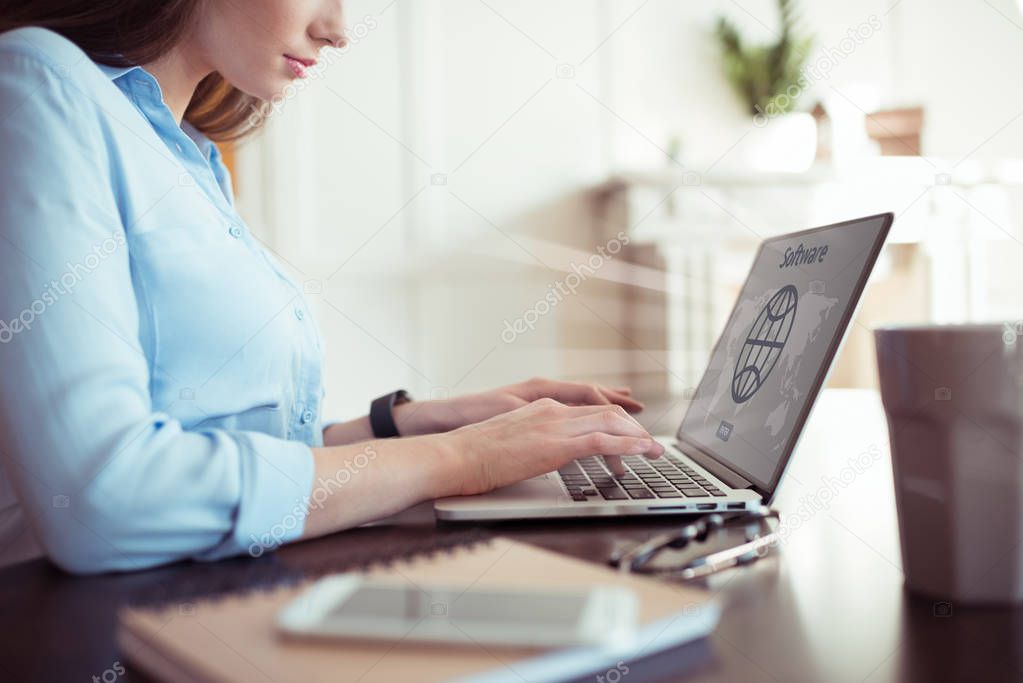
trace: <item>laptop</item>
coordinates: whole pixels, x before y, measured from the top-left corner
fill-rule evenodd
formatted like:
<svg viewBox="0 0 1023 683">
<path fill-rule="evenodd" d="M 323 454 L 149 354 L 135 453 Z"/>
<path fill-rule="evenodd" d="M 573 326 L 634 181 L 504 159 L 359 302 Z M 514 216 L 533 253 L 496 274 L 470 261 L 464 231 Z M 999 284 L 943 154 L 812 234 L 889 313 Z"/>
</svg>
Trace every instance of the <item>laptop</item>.
<svg viewBox="0 0 1023 683">
<path fill-rule="evenodd" d="M 893 213 L 884 213 L 764 240 L 675 435 L 654 436 L 666 449 L 662 457 L 624 456 L 625 475 L 614 476 L 599 455 L 581 458 L 552 472 L 480 495 L 443 498 L 434 502 L 436 517 L 446 520 L 495 520 L 535 518 L 681 514 L 753 508 L 771 502 L 839 348 L 893 221 Z"/>
</svg>

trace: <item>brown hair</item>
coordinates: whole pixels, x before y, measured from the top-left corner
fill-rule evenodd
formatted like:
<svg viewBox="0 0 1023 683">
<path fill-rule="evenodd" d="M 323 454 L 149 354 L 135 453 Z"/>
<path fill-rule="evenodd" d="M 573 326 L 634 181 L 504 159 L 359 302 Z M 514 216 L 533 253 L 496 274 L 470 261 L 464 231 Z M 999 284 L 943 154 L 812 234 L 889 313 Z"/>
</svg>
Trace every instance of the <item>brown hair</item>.
<svg viewBox="0 0 1023 683">
<path fill-rule="evenodd" d="M 149 63 L 171 50 L 189 29 L 203 0 L 0 0 L 0 32 L 24 26 L 39 26 L 53 30 L 75 43 L 94 61 L 113 66 L 128 66 Z M 254 131 L 263 117 L 252 115 L 261 110 L 262 101 L 232 86 L 216 72 L 201 80 L 185 113 L 185 119 L 215 142 L 234 140 Z"/>
</svg>

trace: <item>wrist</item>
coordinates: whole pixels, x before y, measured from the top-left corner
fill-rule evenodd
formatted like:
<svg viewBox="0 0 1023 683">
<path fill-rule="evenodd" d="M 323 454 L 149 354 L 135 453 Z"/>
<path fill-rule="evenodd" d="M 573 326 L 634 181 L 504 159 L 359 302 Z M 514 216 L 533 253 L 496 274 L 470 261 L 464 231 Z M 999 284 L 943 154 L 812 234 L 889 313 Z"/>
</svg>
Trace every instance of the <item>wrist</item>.
<svg viewBox="0 0 1023 683">
<path fill-rule="evenodd" d="M 460 435 L 456 432 L 449 432 L 429 435 L 421 438 L 430 444 L 428 459 L 436 465 L 434 471 L 435 475 L 431 483 L 429 494 L 433 499 L 456 495 L 464 495 L 466 489 L 467 473 L 470 468 L 468 455 L 461 442 Z"/>
<path fill-rule="evenodd" d="M 457 413 L 452 409 L 450 400 L 430 400 L 426 401 L 413 401 L 395 406 L 392 410 L 392 415 L 401 436 L 410 436 L 434 434 L 447 432 L 461 425 L 456 421 Z"/>
</svg>

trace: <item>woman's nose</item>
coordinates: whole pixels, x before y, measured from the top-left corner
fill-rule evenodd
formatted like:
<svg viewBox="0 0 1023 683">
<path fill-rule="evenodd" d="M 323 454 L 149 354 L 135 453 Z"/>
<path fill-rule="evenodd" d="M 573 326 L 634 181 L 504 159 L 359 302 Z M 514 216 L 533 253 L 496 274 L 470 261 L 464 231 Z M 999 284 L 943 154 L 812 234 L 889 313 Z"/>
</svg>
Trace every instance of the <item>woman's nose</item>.
<svg viewBox="0 0 1023 683">
<path fill-rule="evenodd" d="M 323 42 L 335 48 L 343 48 L 347 43 L 346 31 L 342 0 L 331 0 L 326 2 L 320 19 L 311 27 L 310 34 L 317 42 Z"/>
</svg>

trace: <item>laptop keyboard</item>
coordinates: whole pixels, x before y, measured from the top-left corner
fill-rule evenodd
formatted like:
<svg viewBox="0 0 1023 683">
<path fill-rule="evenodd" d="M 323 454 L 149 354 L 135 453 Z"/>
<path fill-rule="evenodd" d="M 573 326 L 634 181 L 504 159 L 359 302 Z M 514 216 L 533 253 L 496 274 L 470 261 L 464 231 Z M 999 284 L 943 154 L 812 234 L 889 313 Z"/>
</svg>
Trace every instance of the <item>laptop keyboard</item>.
<svg viewBox="0 0 1023 683">
<path fill-rule="evenodd" d="M 622 458 L 626 473 L 618 478 L 608 470 L 601 456 L 590 456 L 568 463 L 557 471 L 573 501 L 582 502 L 596 499 L 615 500 L 668 498 L 692 498 L 723 497 L 727 495 L 693 468 L 674 455 L 667 453 L 652 461 L 642 456 L 626 456 Z"/>
</svg>

